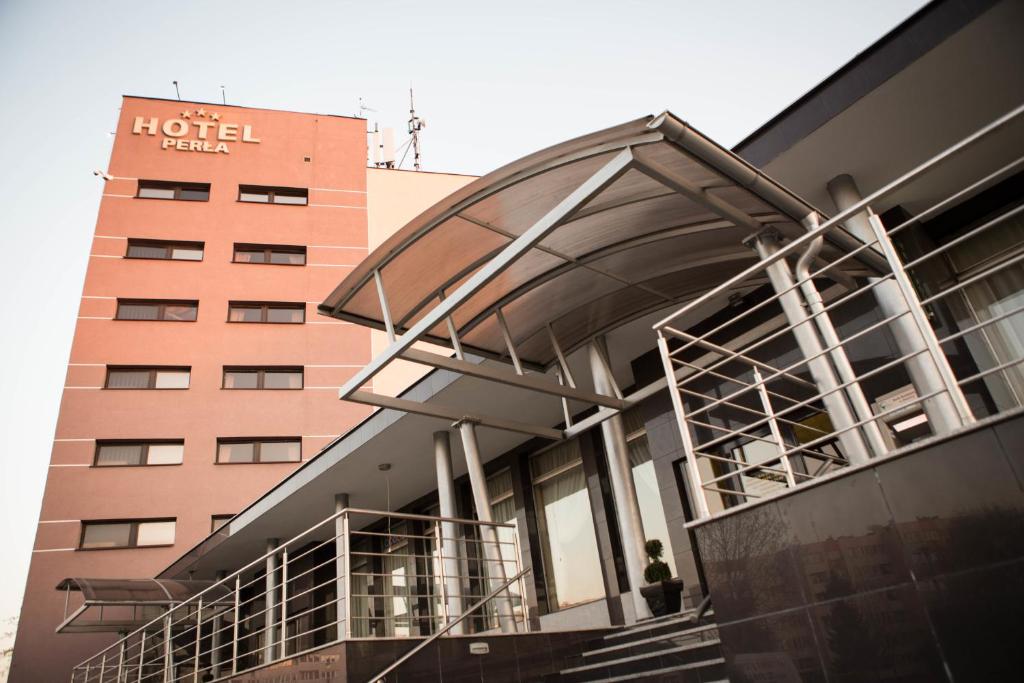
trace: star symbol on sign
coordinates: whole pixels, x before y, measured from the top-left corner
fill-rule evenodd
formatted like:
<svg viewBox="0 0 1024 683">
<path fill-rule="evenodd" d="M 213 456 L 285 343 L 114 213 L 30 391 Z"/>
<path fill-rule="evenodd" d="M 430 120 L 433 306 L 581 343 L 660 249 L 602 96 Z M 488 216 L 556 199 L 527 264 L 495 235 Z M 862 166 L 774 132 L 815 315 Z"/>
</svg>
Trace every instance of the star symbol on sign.
<svg viewBox="0 0 1024 683">
<path fill-rule="evenodd" d="M 210 115 L 210 119 L 214 121 L 220 120 L 219 119 L 221 114 L 217 113 L 212 113 L 211 111 Z"/>
<path fill-rule="evenodd" d="M 192 113 L 188 110 L 187 110 L 183 112 L 182 111 L 181 118 L 186 119 L 190 118 Z"/>
<path fill-rule="evenodd" d="M 205 117 L 206 113 L 205 109 L 201 108 L 196 111 L 196 115 L 200 117 Z"/>
</svg>

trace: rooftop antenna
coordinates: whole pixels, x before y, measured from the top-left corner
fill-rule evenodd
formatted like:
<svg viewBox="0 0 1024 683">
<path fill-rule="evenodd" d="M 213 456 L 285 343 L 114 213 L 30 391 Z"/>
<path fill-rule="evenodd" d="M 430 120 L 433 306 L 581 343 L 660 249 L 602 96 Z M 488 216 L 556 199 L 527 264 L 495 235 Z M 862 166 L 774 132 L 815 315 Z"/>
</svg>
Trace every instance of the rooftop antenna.
<svg viewBox="0 0 1024 683">
<path fill-rule="evenodd" d="M 413 90 L 410 86 L 410 118 L 408 122 L 408 131 L 411 137 L 412 144 L 414 155 L 414 169 L 419 172 L 421 169 L 420 161 L 421 157 L 419 135 L 420 131 L 424 128 L 426 124 L 424 120 L 416 116 L 413 97 Z"/>
<path fill-rule="evenodd" d="M 174 80 L 173 83 L 176 92 L 177 98 L 179 101 L 181 100 L 179 88 L 177 80 Z"/>
<path fill-rule="evenodd" d="M 365 115 L 366 112 L 372 112 L 376 113 L 377 110 L 367 106 L 363 98 L 359 96 L 358 101 L 359 103 L 358 108 L 358 112 L 357 116 L 361 118 L 366 118 Z"/>
<path fill-rule="evenodd" d="M 225 86 L 221 84 L 220 88 L 222 93 L 222 101 L 225 106 L 226 104 L 226 97 Z"/>
</svg>

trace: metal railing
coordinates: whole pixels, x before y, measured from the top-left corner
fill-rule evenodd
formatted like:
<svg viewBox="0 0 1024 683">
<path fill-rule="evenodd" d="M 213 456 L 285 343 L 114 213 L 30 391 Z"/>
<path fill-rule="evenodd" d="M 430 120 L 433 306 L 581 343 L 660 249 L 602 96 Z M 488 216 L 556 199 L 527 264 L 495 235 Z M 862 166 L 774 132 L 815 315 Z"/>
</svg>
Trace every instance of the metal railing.
<svg viewBox="0 0 1024 683">
<path fill-rule="evenodd" d="M 992 134 L 1023 122 L 1024 107 L 1019 107 L 862 200 L 855 196 L 836 216 L 819 225 L 814 213 L 804 221 L 807 233 L 787 242 L 769 227 L 749 240 L 760 262 L 694 300 L 654 326 L 686 457 L 686 472 L 697 518 L 707 518 L 729 507 L 769 497 L 840 468 L 882 457 L 924 436 L 947 434 L 980 418 L 1024 406 L 1024 197 L 1007 195 L 1007 183 L 1000 187 L 1001 200 L 961 222 L 947 212 L 1024 170 L 1024 155 L 1005 163 L 992 161 Z M 694 328 L 709 305 L 739 291 L 744 305 Z M 828 233 L 844 228 L 864 243 L 846 252 L 828 246 Z M 885 224 L 870 208 L 885 200 L 901 209 Z M 951 163 L 969 154 L 965 168 L 986 170 L 964 179 Z M 949 177 L 957 177 L 954 191 L 943 190 L 935 202 L 936 187 L 950 187 Z M 938 227 L 924 224 L 945 213 Z"/>
<path fill-rule="evenodd" d="M 529 631 L 518 532 L 515 525 L 442 517 L 346 508 L 267 552 L 186 601 L 175 606 L 72 669 L 71 683 L 160 683 L 217 681 L 343 640 L 388 637 L 420 637 L 442 632 Z M 487 609 L 471 616 L 461 607 L 485 599 Z"/>
</svg>

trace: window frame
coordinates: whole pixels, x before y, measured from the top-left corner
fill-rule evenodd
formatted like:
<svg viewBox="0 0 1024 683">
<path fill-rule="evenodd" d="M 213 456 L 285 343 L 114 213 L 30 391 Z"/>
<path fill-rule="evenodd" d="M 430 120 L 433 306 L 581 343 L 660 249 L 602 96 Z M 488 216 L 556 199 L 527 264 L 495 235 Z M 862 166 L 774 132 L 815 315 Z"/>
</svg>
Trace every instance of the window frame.
<svg viewBox="0 0 1024 683">
<path fill-rule="evenodd" d="M 145 179 L 140 178 L 137 182 L 137 190 L 135 198 L 155 200 L 176 201 L 209 201 L 211 190 L 211 184 L 181 181 L 168 181 Z M 141 195 L 142 189 L 160 189 L 167 190 L 169 189 L 174 191 L 174 197 L 147 197 Z M 207 196 L 203 199 L 186 198 L 181 196 L 184 190 L 196 191 L 201 190 L 205 190 Z"/>
<path fill-rule="evenodd" d="M 174 543 L 138 545 L 139 526 L 148 523 L 160 523 L 173 522 L 175 526 L 175 538 L 177 538 L 177 518 L 173 517 L 158 518 L 107 519 L 87 520 L 81 520 L 79 540 L 76 551 L 90 551 L 127 550 L 151 548 L 173 547 Z M 91 525 L 105 525 L 121 524 L 130 524 L 129 535 L 129 541 L 127 545 L 121 545 L 106 547 L 84 547 L 86 530 Z"/>
<path fill-rule="evenodd" d="M 217 439 L 217 448 L 215 456 L 215 465 L 223 465 L 285 464 L 302 462 L 302 437 L 225 437 Z M 261 447 L 265 443 L 297 443 L 299 448 L 298 459 L 285 461 L 277 460 L 264 462 L 260 459 Z M 220 460 L 220 448 L 222 444 L 253 444 L 253 460 L 244 462 L 232 462 Z"/>
<path fill-rule="evenodd" d="M 128 238 L 124 258 L 136 260 L 154 260 L 184 262 L 202 262 L 205 257 L 205 242 L 199 241 L 184 241 L 141 238 Z M 129 253 L 133 246 L 165 249 L 166 256 L 136 256 Z M 200 259 L 177 259 L 172 256 L 175 248 L 198 250 L 201 254 Z"/>
<path fill-rule="evenodd" d="M 115 313 L 114 320 L 134 322 L 160 322 L 193 323 L 198 320 L 199 300 L 149 299 L 140 299 L 118 298 Z M 150 319 L 124 318 L 119 316 L 120 310 L 123 305 L 152 306 L 157 306 L 157 313 L 158 317 Z M 195 310 L 195 318 L 190 320 L 182 320 L 165 317 L 167 306 L 192 306 Z"/>
<path fill-rule="evenodd" d="M 234 324 L 266 324 L 299 325 L 306 323 L 306 304 L 301 302 L 280 302 L 258 301 L 228 301 L 227 322 Z M 271 308 L 282 310 L 297 310 L 302 312 L 302 318 L 300 322 L 273 321 L 269 320 L 269 312 Z M 261 309 L 260 321 L 231 320 L 232 309 Z"/>
<path fill-rule="evenodd" d="M 307 247 L 299 245 L 279 245 L 244 243 L 234 243 L 233 247 L 232 262 L 250 265 L 261 265 L 303 267 L 307 265 L 308 256 Z M 302 263 L 274 263 L 271 259 L 273 252 L 289 254 L 302 254 Z M 239 251 L 248 252 L 263 252 L 265 260 L 261 262 L 243 261 L 238 259 Z"/>
<path fill-rule="evenodd" d="M 93 462 L 89 467 L 98 468 L 149 467 L 170 467 L 183 465 L 184 459 L 184 439 L 150 439 L 146 440 L 132 439 L 97 439 L 95 445 Z M 123 446 L 138 445 L 142 447 L 139 464 L 112 464 L 104 465 L 98 463 L 101 447 L 109 445 L 118 445 Z M 153 445 L 182 445 L 182 461 L 177 463 L 149 463 L 149 448 Z"/>
<path fill-rule="evenodd" d="M 305 387 L 304 366 L 223 366 L 221 389 L 231 391 L 257 390 L 264 391 L 302 391 Z M 297 372 L 300 376 L 300 386 L 295 388 L 289 387 L 285 388 L 265 387 L 265 374 L 269 373 Z M 257 372 L 257 387 L 226 387 L 226 377 L 229 372 L 236 372 L 240 373 Z"/>
<path fill-rule="evenodd" d="M 268 186 L 245 184 L 239 184 L 238 188 L 237 201 L 243 203 L 266 205 L 295 206 L 309 206 L 309 188 L 303 188 L 283 186 Z M 282 196 L 297 197 L 301 197 L 306 200 L 301 203 L 277 202 L 274 200 L 279 193 Z M 268 197 L 266 202 L 257 201 L 242 199 L 242 194 L 264 194 Z"/>
<path fill-rule="evenodd" d="M 107 371 L 103 388 L 117 391 L 138 390 L 183 391 L 191 388 L 191 366 L 132 366 L 106 365 Z M 112 372 L 123 371 L 149 371 L 148 383 L 146 387 L 110 387 L 110 376 Z M 157 373 L 168 372 L 187 372 L 189 376 L 189 386 L 183 387 L 156 387 Z"/>
</svg>

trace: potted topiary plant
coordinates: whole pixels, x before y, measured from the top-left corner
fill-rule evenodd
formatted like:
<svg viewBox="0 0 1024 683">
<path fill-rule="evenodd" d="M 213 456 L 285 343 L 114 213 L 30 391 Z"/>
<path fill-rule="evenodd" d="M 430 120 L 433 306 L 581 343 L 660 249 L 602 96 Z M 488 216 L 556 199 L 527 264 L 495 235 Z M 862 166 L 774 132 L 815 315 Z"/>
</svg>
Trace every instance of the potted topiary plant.
<svg viewBox="0 0 1024 683">
<path fill-rule="evenodd" d="M 649 559 L 649 563 L 644 572 L 644 579 L 649 585 L 641 587 L 640 591 L 647 603 L 653 615 L 657 617 L 679 612 L 681 607 L 681 594 L 684 584 L 683 580 L 676 578 L 672 578 L 669 566 L 661 560 L 664 550 L 662 542 L 656 538 L 646 541 L 645 550 Z"/>
</svg>

